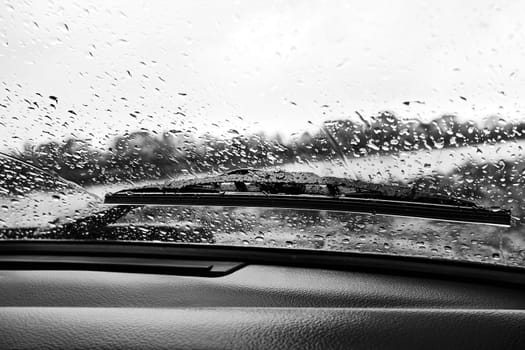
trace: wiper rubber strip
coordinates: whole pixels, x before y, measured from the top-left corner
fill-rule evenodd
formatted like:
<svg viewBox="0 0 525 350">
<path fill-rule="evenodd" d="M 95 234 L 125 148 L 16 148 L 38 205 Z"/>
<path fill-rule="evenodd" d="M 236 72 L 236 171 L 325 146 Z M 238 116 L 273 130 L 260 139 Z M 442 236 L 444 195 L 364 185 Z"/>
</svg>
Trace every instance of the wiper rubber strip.
<svg viewBox="0 0 525 350">
<path fill-rule="evenodd" d="M 474 223 L 507 226 L 511 225 L 511 211 L 499 209 L 490 209 L 479 207 L 472 207 L 457 205 L 427 203 L 422 202 L 365 198 L 339 197 L 316 195 L 292 195 L 230 192 L 216 193 L 141 192 L 133 191 L 121 191 L 105 196 L 105 204 L 134 205 L 160 205 L 183 206 L 214 206 L 237 207 L 256 207 L 309 210 L 321 210 L 408 217 L 467 223 Z"/>
</svg>

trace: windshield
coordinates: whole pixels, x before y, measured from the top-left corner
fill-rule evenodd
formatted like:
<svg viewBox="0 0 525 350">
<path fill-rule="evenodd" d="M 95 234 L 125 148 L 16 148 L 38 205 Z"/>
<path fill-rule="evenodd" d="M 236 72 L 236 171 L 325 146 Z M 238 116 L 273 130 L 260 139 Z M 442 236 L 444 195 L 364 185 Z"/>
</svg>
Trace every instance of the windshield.
<svg viewBox="0 0 525 350">
<path fill-rule="evenodd" d="M 227 1 L 60 1 L 27 3 L 7 0 L 0 7 L 0 153 L 0 239 L 59 239 L 152 241 L 315 249 L 444 258 L 525 267 L 525 206 L 523 189 L 525 172 L 525 73 L 521 65 L 525 58 L 525 3 L 512 1 Z M 466 222 L 433 216 L 387 215 L 382 211 L 346 212 L 320 207 L 310 208 L 228 205 L 176 205 L 156 204 L 117 206 L 102 203 L 104 196 L 118 191 L 147 187 L 166 188 L 175 181 L 200 179 L 243 168 L 341 178 L 362 184 L 406 188 L 416 196 L 400 198 L 404 201 L 424 196 L 434 202 L 447 197 L 456 207 L 468 203 L 497 212 L 511 212 L 511 226 Z M 293 196 L 309 195 L 284 186 L 281 178 L 277 193 Z M 365 190 L 368 199 L 380 192 Z M 381 194 L 381 200 L 399 199 Z M 103 213 L 113 207 L 111 219 Z M 71 226 L 82 222 L 83 231 Z M 251 183 L 243 181 L 245 193 Z"/>
</svg>

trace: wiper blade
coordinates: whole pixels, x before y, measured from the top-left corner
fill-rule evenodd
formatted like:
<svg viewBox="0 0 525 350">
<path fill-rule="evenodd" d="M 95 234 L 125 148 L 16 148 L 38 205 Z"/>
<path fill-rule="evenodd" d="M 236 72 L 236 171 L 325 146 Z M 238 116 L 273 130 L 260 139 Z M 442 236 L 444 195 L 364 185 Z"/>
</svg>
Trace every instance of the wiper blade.
<svg viewBox="0 0 525 350">
<path fill-rule="evenodd" d="M 222 193 L 200 193 L 168 192 L 164 193 L 152 192 L 124 192 L 106 195 L 105 203 L 109 204 L 132 205 L 163 205 L 186 206 L 218 206 L 241 207 L 264 207 L 290 209 L 323 210 L 411 217 L 470 223 L 481 223 L 506 226 L 510 226 L 510 212 L 496 209 L 488 209 L 477 207 L 402 201 L 364 198 L 318 196 L 310 195 L 289 195 L 228 192 Z"/>
<path fill-rule="evenodd" d="M 510 211 L 505 210 L 479 207 L 474 203 L 461 199 L 416 192 L 412 189 L 399 186 L 387 186 L 331 177 L 320 177 L 310 173 L 293 173 L 257 171 L 249 169 L 244 169 L 214 177 L 200 178 L 173 182 L 163 187 L 147 187 L 120 191 L 105 196 L 105 204 L 136 205 L 214 206 L 245 207 L 264 207 L 289 209 L 324 210 L 422 218 L 456 222 L 477 223 L 510 226 L 511 222 Z"/>
</svg>

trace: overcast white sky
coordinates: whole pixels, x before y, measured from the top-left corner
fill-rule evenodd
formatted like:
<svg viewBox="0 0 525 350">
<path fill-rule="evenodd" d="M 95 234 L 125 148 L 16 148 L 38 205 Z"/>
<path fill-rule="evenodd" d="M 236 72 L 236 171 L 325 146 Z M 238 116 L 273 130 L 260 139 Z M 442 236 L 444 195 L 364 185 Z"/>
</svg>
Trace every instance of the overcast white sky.
<svg viewBox="0 0 525 350">
<path fill-rule="evenodd" d="M 355 117 L 354 110 L 370 115 L 382 110 L 394 110 L 400 117 L 428 120 L 444 113 L 454 113 L 465 119 L 480 120 L 494 113 L 508 119 L 525 119 L 525 1 L 420 1 L 267 1 L 197 1 L 111 0 L 89 1 L 34 1 L 2 0 L 0 7 L 0 149 L 18 147 L 25 141 L 39 142 L 73 136 L 90 139 L 96 144 L 105 144 L 116 135 L 142 128 L 157 132 L 173 129 L 226 134 L 228 130 L 292 133 L 314 127 L 327 119 Z M 50 95 L 58 97 L 57 109 L 50 107 Z M 425 102 L 406 106 L 402 102 L 413 100 Z"/>
</svg>

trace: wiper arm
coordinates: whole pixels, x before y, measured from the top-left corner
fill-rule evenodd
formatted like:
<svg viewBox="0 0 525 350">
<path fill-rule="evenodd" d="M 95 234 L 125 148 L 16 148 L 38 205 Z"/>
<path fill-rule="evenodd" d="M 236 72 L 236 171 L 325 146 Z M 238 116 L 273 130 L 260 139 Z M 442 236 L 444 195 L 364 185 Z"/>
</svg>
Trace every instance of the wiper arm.
<svg viewBox="0 0 525 350">
<path fill-rule="evenodd" d="M 104 196 L 106 204 L 134 205 L 215 206 L 244 207 L 261 207 L 314 210 L 324 210 L 422 218 L 456 222 L 477 223 L 510 226 L 511 222 L 510 210 L 482 208 L 469 201 L 455 198 L 416 193 L 411 189 L 362 183 L 336 178 L 322 178 L 310 173 L 297 173 L 267 172 L 248 170 L 242 170 L 214 177 L 174 182 L 164 187 L 139 188 L 121 191 Z"/>
<path fill-rule="evenodd" d="M 99 237 L 101 232 L 106 226 L 116 222 L 130 211 L 137 206 L 123 205 L 108 208 L 82 218 L 77 219 L 71 222 L 59 224 L 55 227 L 51 228 L 45 227 L 41 228 L 29 227 L 0 228 L 0 236 L 12 239 L 22 237 L 27 238 L 40 237 L 44 234 L 47 239 L 89 239 Z"/>
<path fill-rule="evenodd" d="M 49 231 L 49 235 L 51 236 L 55 235 L 60 237 L 81 238 L 85 239 L 90 238 L 91 235 L 98 236 L 103 229 L 108 225 L 114 223 L 119 219 L 136 207 L 134 206 L 124 205 L 126 206 L 119 206 L 108 208 L 88 216 L 76 220 L 72 222 L 63 224 Z"/>
</svg>

